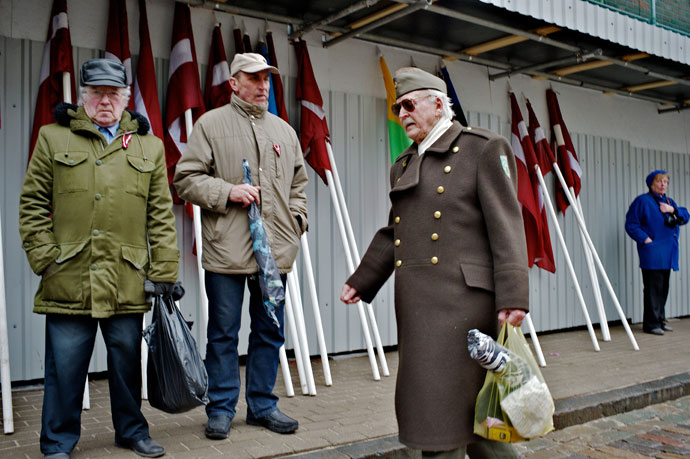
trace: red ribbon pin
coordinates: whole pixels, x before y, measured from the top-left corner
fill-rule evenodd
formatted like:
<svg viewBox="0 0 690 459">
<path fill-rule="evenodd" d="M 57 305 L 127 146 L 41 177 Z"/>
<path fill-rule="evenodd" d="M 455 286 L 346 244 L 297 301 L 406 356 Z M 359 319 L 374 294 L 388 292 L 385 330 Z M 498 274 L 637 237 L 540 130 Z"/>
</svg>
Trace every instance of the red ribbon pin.
<svg viewBox="0 0 690 459">
<path fill-rule="evenodd" d="M 281 156 L 281 149 L 280 145 L 276 144 L 274 144 L 273 147 L 274 150 L 279 157 Z"/>
</svg>

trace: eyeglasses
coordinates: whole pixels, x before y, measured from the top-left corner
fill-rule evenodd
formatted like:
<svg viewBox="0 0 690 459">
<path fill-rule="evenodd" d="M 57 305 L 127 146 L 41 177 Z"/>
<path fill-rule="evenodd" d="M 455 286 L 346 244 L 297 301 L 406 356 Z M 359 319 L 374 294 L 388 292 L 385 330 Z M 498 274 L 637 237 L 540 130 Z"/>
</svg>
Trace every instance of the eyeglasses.
<svg viewBox="0 0 690 459">
<path fill-rule="evenodd" d="M 399 116 L 402 107 L 409 113 L 414 112 L 416 106 L 415 101 L 429 97 L 432 97 L 429 95 L 426 95 L 414 98 L 405 99 L 398 103 L 392 104 L 391 109 L 395 116 Z"/>
<path fill-rule="evenodd" d="M 100 89 L 87 88 L 89 89 L 87 91 L 90 97 L 100 100 L 107 95 L 110 100 L 117 101 L 121 100 L 124 96 L 120 91 L 116 90 L 109 90 L 105 91 Z"/>
</svg>

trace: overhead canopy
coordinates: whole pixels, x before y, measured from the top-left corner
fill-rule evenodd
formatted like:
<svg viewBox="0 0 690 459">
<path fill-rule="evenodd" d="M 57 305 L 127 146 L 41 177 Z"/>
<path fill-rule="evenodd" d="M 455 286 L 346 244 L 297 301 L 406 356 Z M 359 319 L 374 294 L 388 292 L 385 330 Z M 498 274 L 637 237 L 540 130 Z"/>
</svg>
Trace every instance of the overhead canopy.
<svg viewBox="0 0 690 459">
<path fill-rule="evenodd" d="M 291 24 L 291 39 L 314 29 L 325 31 L 324 47 L 330 48 L 345 40 L 356 39 L 437 55 L 449 60 L 461 60 L 489 66 L 491 80 L 522 74 L 657 103 L 660 113 L 690 108 L 690 38 L 581 0 L 525 0 L 518 2 L 514 0 L 274 0 L 267 2 L 254 0 L 208 1 L 189 0 L 189 3 L 227 12 Z"/>
</svg>

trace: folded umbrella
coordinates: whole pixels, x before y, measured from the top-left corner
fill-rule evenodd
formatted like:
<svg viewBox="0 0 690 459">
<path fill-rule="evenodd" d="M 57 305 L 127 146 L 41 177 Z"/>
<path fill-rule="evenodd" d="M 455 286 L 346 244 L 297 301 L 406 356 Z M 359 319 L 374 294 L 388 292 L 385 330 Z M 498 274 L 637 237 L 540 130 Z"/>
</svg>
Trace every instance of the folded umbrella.
<svg viewBox="0 0 690 459">
<path fill-rule="evenodd" d="M 253 249 L 258 266 L 258 278 L 264 305 L 267 313 L 271 318 L 277 327 L 281 327 L 274 310 L 278 306 L 284 306 L 285 300 L 285 289 L 277 265 L 273 256 L 268 238 L 266 234 L 261 215 L 257 205 L 254 201 L 249 208 L 248 216 Z M 242 163 L 244 171 L 244 183 L 252 185 L 251 172 L 247 159 L 243 158 Z"/>
</svg>

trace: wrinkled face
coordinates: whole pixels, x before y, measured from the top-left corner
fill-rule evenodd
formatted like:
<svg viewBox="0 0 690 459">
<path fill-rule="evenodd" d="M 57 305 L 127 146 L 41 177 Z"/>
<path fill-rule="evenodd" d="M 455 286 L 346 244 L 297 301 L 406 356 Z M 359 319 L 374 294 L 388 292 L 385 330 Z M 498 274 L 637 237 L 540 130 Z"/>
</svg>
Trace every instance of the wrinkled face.
<svg viewBox="0 0 690 459">
<path fill-rule="evenodd" d="M 399 118 L 408 137 L 418 144 L 425 138 L 441 116 L 441 101 L 436 97 L 428 95 L 427 90 L 418 90 L 405 94 L 396 100 L 396 104 L 401 104 Z M 409 100 L 412 105 L 403 102 Z M 408 110 L 406 106 L 413 109 Z"/>
<path fill-rule="evenodd" d="M 82 95 L 83 105 L 87 115 L 92 121 L 100 126 L 105 127 L 111 126 L 120 121 L 122 114 L 128 103 L 129 99 L 125 94 L 124 89 L 115 87 L 105 86 L 87 86 L 84 94 Z"/>
<path fill-rule="evenodd" d="M 664 174 L 659 174 L 655 176 L 655 177 L 651 187 L 652 191 L 660 195 L 666 194 L 667 189 L 669 181 L 669 176 Z"/>
<path fill-rule="evenodd" d="M 270 75 L 268 70 L 264 70 L 259 72 L 253 73 L 238 72 L 235 76 L 230 78 L 230 84 L 233 91 L 238 97 L 247 103 L 264 107 L 268 107 L 268 103 L 270 84 Z"/>
</svg>

